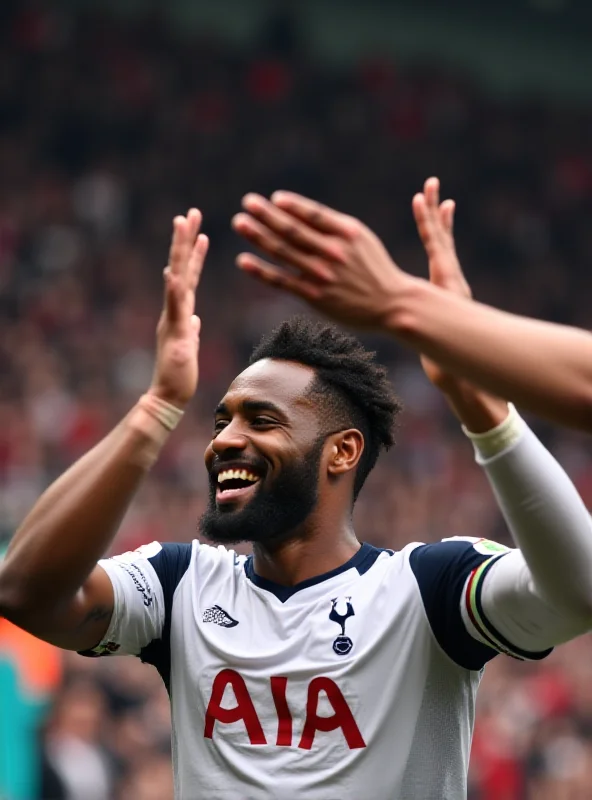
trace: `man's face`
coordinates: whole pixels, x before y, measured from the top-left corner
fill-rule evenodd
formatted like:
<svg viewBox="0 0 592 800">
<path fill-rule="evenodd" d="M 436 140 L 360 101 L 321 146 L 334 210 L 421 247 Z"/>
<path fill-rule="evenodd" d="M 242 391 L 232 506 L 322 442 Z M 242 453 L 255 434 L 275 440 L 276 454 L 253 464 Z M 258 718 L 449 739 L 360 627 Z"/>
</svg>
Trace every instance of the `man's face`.
<svg viewBox="0 0 592 800">
<path fill-rule="evenodd" d="M 305 393 L 314 377 L 313 369 L 291 362 L 265 359 L 252 365 L 237 377 L 216 410 L 214 438 L 206 450 L 205 459 L 210 479 L 210 494 L 207 508 L 200 521 L 200 531 L 209 540 L 224 543 L 246 541 L 272 544 L 286 539 L 312 513 L 318 498 L 320 465 L 325 438 L 319 435 L 317 416 L 313 403 Z"/>
</svg>

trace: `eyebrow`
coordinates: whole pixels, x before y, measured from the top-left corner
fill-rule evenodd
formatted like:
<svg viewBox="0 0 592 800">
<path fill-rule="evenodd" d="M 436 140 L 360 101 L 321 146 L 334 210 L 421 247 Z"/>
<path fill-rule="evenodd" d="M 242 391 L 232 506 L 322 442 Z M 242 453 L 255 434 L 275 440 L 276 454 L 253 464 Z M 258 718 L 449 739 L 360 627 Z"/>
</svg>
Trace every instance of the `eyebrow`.
<svg viewBox="0 0 592 800">
<path fill-rule="evenodd" d="M 283 417 L 285 413 L 282 409 L 271 401 L 259 400 L 245 400 L 240 403 L 240 406 L 243 411 L 252 412 L 268 411 Z M 215 416 L 229 414 L 228 407 L 224 402 L 219 403 L 214 412 Z"/>
</svg>

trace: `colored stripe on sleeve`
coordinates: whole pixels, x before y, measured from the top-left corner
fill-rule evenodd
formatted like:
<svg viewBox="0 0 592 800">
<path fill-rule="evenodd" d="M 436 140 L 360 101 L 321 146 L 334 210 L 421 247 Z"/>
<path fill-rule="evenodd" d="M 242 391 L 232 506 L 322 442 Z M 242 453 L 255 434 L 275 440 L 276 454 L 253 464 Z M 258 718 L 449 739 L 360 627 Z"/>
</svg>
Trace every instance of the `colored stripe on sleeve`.
<svg viewBox="0 0 592 800">
<path fill-rule="evenodd" d="M 465 592 L 465 602 L 467 613 L 474 627 L 489 646 L 502 653 L 519 660 L 539 660 L 547 656 L 551 650 L 540 652 L 530 652 L 522 650 L 513 645 L 498 632 L 491 624 L 485 614 L 482 606 L 481 597 L 484 579 L 494 563 L 507 554 L 502 554 L 493 557 L 484 562 L 471 572 Z"/>
</svg>

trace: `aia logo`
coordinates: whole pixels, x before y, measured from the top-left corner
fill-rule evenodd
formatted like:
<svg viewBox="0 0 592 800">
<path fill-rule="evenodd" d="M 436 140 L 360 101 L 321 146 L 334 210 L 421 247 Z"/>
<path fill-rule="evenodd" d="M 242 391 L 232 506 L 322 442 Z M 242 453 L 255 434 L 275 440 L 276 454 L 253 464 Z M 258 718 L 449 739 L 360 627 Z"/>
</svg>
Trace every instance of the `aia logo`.
<svg viewBox="0 0 592 800">
<path fill-rule="evenodd" d="M 204 739 L 214 739 L 216 728 L 222 728 L 219 732 L 223 735 L 223 726 L 239 722 L 244 725 L 247 740 L 252 745 L 272 745 L 290 747 L 297 747 L 302 750 L 312 750 L 317 735 L 339 731 L 350 749 L 366 748 L 366 744 L 349 704 L 338 685 L 329 677 L 319 676 L 312 679 L 308 685 L 304 707 L 298 708 L 296 697 L 289 698 L 287 676 L 273 676 L 269 678 L 269 690 L 268 701 L 257 710 L 245 679 L 237 671 L 227 668 L 218 673 L 213 681 L 205 716 Z M 301 721 L 299 731 L 294 730 L 297 719 Z M 328 705 L 333 713 L 327 715 Z M 268 729 L 264 730 L 263 721 Z M 275 708 L 275 714 L 269 714 Z"/>
<path fill-rule="evenodd" d="M 351 597 L 345 597 L 346 605 L 344 614 L 340 613 L 337 606 L 338 602 L 338 597 L 331 600 L 332 607 L 329 616 L 330 620 L 337 623 L 341 628 L 341 635 L 337 636 L 333 643 L 333 650 L 338 655 L 346 655 L 352 650 L 353 644 L 352 639 L 345 635 L 345 625 L 347 620 L 355 614 L 351 601 Z"/>
</svg>

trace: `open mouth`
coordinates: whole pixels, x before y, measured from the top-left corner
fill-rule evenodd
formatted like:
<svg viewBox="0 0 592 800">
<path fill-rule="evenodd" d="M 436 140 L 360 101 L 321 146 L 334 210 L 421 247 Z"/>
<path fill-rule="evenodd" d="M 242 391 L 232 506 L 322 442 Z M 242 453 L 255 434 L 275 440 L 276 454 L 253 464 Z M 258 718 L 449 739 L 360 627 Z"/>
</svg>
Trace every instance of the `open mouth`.
<svg viewBox="0 0 592 800">
<path fill-rule="evenodd" d="M 216 496 L 216 501 L 218 505 L 234 502 L 244 499 L 248 499 L 254 493 L 261 478 L 250 470 L 242 469 L 229 469 L 220 471 L 217 477 Z"/>
</svg>

